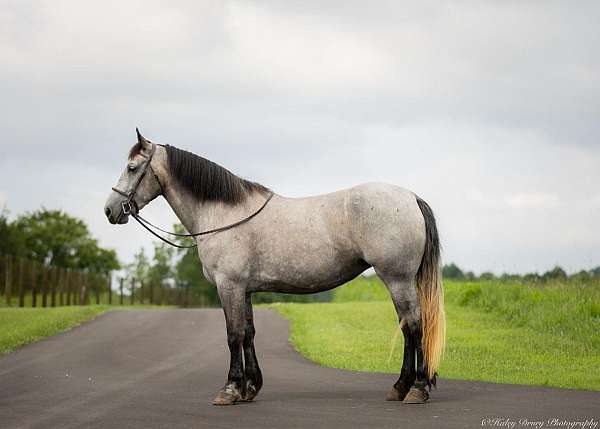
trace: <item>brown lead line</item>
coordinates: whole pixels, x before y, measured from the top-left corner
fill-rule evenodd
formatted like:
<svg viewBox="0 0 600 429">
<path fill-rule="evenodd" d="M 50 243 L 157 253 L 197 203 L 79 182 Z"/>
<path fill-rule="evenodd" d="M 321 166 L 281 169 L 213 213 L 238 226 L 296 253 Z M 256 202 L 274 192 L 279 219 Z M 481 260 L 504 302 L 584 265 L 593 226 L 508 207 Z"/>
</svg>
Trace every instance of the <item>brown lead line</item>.
<svg viewBox="0 0 600 429">
<path fill-rule="evenodd" d="M 197 244 L 186 246 L 176 244 L 161 236 L 151 229 L 150 226 L 164 233 L 179 237 L 185 237 L 190 238 L 224 231 L 235 227 L 247 222 L 260 213 L 267 205 L 274 195 L 274 193 L 271 193 L 260 208 L 246 218 L 231 224 L 221 227 L 196 233 L 182 234 L 167 231 L 153 224 L 136 213 L 131 213 L 135 220 L 152 234 L 164 242 L 172 246 L 179 248 L 190 248 L 197 247 Z"/>
</svg>

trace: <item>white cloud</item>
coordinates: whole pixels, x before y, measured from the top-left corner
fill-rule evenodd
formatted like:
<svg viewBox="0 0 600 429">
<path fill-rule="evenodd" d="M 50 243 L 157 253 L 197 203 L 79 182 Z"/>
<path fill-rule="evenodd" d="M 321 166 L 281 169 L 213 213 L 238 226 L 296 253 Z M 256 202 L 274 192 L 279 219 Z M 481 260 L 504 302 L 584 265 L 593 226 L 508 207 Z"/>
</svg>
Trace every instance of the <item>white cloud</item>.
<svg viewBox="0 0 600 429">
<path fill-rule="evenodd" d="M 240 2 L 232 5 L 226 25 L 230 35 L 233 49 L 232 56 L 244 75 L 261 82 L 260 87 L 276 86 L 299 95 L 308 91 L 313 94 L 345 93 L 350 86 L 356 91 L 372 90 L 383 86 L 393 75 L 393 58 L 375 44 L 373 40 L 364 37 L 359 33 L 331 24 L 330 20 L 319 17 L 288 14 L 277 14 L 265 7 Z"/>
<path fill-rule="evenodd" d="M 556 195 L 545 193 L 537 193 L 534 192 L 530 193 L 519 193 L 510 195 L 504 198 L 508 205 L 517 209 L 538 208 L 550 208 L 558 206 L 560 203 L 560 198 Z"/>
</svg>

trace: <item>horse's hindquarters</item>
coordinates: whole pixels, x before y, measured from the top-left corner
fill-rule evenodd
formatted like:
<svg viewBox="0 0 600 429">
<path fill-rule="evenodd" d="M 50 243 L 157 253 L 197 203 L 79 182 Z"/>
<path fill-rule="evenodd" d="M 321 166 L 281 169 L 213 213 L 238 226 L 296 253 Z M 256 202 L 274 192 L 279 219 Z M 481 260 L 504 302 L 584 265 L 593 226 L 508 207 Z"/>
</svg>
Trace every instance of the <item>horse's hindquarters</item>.
<svg viewBox="0 0 600 429">
<path fill-rule="evenodd" d="M 413 277 L 417 272 L 423 253 L 425 238 L 425 228 L 423 218 L 413 193 L 402 188 L 385 184 L 367 184 L 357 187 L 350 206 L 353 240 L 355 244 L 360 250 L 362 258 L 368 263 L 375 268 L 378 274 L 390 277 Z"/>
</svg>

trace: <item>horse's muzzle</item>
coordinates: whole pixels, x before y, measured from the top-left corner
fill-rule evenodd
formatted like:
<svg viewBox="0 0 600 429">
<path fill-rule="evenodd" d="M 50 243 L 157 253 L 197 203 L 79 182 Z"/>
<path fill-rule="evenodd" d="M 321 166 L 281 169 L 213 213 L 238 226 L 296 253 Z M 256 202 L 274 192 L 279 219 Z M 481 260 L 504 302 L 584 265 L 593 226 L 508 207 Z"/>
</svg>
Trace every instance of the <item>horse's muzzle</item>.
<svg viewBox="0 0 600 429">
<path fill-rule="evenodd" d="M 110 207 L 105 207 L 104 211 L 109 223 L 113 224 L 124 224 L 128 223 L 129 218 L 129 214 L 132 213 L 132 208 L 133 208 L 130 204 L 125 211 L 125 207 L 121 206 L 119 214 L 116 217 L 115 215 Z"/>
</svg>

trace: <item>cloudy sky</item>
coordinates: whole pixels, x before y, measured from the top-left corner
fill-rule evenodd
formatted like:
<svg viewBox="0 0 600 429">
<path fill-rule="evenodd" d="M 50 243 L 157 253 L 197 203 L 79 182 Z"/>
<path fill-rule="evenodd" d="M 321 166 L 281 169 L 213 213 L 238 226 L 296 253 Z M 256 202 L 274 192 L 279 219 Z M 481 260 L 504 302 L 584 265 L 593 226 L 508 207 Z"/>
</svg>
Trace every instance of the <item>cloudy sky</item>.
<svg viewBox="0 0 600 429">
<path fill-rule="evenodd" d="M 170 2 L 140 1 L 0 1 L 0 202 L 14 214 L 42 207 L 63 209 L 84 219 L 104 246 L 116 248 L 122 261 L 129 261 L 138 246 L 150 247 L 151 238 L 134 223 L 119 227 L 109 225 L 101 209 L 125 162 L 128 149 L 134 142 L 136 125 L 149 139 L 185 148 L 220 163 L 240 175 L 264 183 L 283 196 L 303 196 L 332 191 L 368 181 L 387 181 L 413 190 L 429 202 L 439 219 L 445 258 L 473 271 L 542 271 L 561 263 L 569 272 L 600 264 L 600 3 L 581 1 L 430 2 L 294 1 L 192 1 Z M 144 214 L 166 226 L 177 220 L 164 201 L 157 201 Z"/>
</svg>

